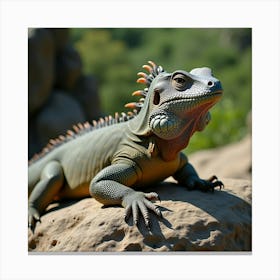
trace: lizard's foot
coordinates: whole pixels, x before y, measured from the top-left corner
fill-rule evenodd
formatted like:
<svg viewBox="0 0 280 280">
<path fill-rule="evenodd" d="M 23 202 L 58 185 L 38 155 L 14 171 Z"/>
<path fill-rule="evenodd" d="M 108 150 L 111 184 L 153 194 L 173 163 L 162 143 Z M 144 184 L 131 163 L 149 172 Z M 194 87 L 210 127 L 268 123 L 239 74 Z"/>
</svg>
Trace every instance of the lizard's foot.
<svg viewBox="0 0 280 280">
<path fill-rule="evenodd" d="M 37 222 L 41 222 L 40 217 L 39 211 L 33 207 L 30 206 L 28 209 L 28 226 L 31 230 L 33 234 L 34 233 L 36 225 Z"/>
<path fill-rule="evenodd" d="M 131 214 L 132 214 L 134 224 L 137 225 L 139 222 L 139 213 L 143 216 L 146 227 L 150 230 L 150 223 L 149 210 L 152 210 L 155 214 L 161 218 L 162 214 L 158 206 L 154 205 L 151 201 L 153 201 L 160 200 L 158 194 L 153 192 L 149 193 L 138 192 L 134 192 L 127 195 L 124 200 L 125 212 L 125 221 L 127 222 Z"/>
<path fill-rule="evenodd" d="M 190 190 L 194 190 L 196 189 L 205 192 L 209 191 L 209 190 L 213 192 L 216 187 L 222 188 L 224 188 L 224 184 L 214 175 L 213 176 L 206 180 L 201 179 L 198 177 L 191 177 L 189 178 L 187 183 L 186 184 L 187 189 Z"/>
</svg>

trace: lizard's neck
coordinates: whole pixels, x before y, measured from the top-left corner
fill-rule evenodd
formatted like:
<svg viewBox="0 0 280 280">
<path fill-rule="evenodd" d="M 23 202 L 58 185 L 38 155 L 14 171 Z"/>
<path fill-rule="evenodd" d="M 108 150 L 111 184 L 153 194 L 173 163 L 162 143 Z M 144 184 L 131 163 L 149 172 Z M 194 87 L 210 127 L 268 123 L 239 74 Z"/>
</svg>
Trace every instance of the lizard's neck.
<svg viewBox="0 0 280 280">
<path fill-rule="evenodd" d="M 188 145 L 191 137 L 196 131 L 200 131 L 204 129 L 205 125 L 208 123 L 207 118 L 209 118 L 208 113 L 210 106 L 209 104 L 206 104 L 197 108 L 185 115 L 185 121 L 182 123 L 186 124 L 181 128 L 182 133 L 181 133 L 176 137 L 172 139 L 168 140 L 163 139 L 156 136 L 156 143 L 161 156 L 164 161 L 170 161 L 175 159 L 179 152 L 186 148 Z"/>
<path fill-rule="evenodd" d="M 161 156 L 164 161 L 170 161 L 175 159 L 180 151 L 187 147 L 190 139 L 193 134 L 197 129 L 195 123 L 192 123 L 188 125 L 188 126 L 183 132 L 180 136 L 176 137 L 175 139 L 167 140 L 156 137 L 156 143 L 159 150 Z"/>
</svg>

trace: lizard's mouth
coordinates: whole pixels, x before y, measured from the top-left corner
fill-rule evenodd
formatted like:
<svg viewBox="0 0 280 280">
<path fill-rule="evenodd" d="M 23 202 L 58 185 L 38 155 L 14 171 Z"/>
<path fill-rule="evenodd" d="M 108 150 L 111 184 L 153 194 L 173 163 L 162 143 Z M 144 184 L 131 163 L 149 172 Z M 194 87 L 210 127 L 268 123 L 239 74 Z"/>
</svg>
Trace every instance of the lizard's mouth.
<svg viewBox="0 0 280 280">
<path fill-rule="evenodd" d="M 159 104 L 159 106 L 161 106 L 165 104 L 183 103 L 189 102 L 194 103 L 206 102 L 213 101 L 213 102 L 218 101 L 221 97 L 224 91 L 220 90 L 219 91 L 213 92 L 207 94 L 195 95 L 184 96 L 180 96 L 173 98 L 168 99 Z"/>
</svg>

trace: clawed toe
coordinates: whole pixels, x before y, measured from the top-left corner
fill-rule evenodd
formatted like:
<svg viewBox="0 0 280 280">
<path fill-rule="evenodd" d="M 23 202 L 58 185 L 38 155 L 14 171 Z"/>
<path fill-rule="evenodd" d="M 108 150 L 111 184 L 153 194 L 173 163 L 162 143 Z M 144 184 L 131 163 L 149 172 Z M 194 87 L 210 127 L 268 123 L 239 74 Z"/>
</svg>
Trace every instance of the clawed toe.
<svg viewBox="0 0 280 280">
<path fill-rule="evenodd" d="M 157 200 L 161 200 L 160 199 L 157 193 L 139 193 L 141 192 L 133 194 L 130 198 L 129 196 L 127 200 L 127 205 L 125 205 L 125 214 L 124 218 L 126 223 L 128 222 L 130 216 L 132 216 L 133 221 L 134 225 L 139 225 L 140 218 L 142 217 L 144 221 L 146 227 L 150 232 L 151 228 L 150 211 L 155 213 L 159 218 L 162 218 L 162 214 L 159 207 L 157 205 L 153 204 L 153 201 Z"/>
<path fill-rule="evenodd" d="M 37 222 L 41 222 L 40 215 L 38 211 L 34 208 L 33 207 L 29 207 L 28 225 L 28 226 L 32 232 L 33 233 L 34 233 Z"/>
<path fill-rule="evenodd" d="M 217 176 L 214 175 L 207 180 L 203 180 L 198 177 L 192 178 L 190 179 L 186 185 L 189 191 L 190 190 L 199 190 L 203 192 L 205 192 L 209 191 L 214 192 L 214 189 L 217 187 L 221 188 L 220 189 L 224 188 L 224 184 L 219 180 L 218 180 Z"/>
<path fill-rule="evenodd" d="M 214 175 L 207 180 L 210 184 L 210 189 L 211 187 L 212 193 L 214 191 L 215 187 L 219 187 L 221 191 L 222 188 L 224 188 L 224 185 L 222 181 L 218 180 L 217 176 Z"/>
<path fill-rule="evenodd" d="M 154 192 L 150 192 L 152 193 L 145 193 L 145 198 L 151 201 L 157 201 L 157 200 L 161 202 L 161 200 L 158 194 Z"/>
<path fill-rule="evenodd" d="M 28 226 L 32 232 L 33 233 L 34 233 L 36 226 L 37 222 L 41 222 L 41 220 L 39 217 L 38 219 L 33 217 L 32 220 L 30 218 L 29 221 Z"/>
<path fill-rule="evenodd" d="M 220 191 L 223 187 L 224 189 L 224 185 L 221 181 L 217 181 L 212 183 L 214 186 L 213 185 L 214 188 L 218 186 L 220 189 Z"/>
</svg>

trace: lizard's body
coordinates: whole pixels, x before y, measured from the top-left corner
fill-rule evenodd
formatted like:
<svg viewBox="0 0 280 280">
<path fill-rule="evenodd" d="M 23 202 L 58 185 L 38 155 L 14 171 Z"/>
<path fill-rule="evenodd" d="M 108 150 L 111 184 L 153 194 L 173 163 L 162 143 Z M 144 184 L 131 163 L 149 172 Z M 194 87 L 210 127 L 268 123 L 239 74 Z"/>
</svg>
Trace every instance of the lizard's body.
<svg viewBox="0 0 280 280">
<path fill-rule="evenodd" d="M 57 196 L 57 198 L 75 198 L 89 196 L 89 184 L 93 177 L 100 171 L 106 167 L 116 163 L 134 163 L 135 169 L 138 175 L 137 179 L 133 185 L 136 188 L 140 188 L 154 182 L 159 182 L 172 175 L 179 169 L 181 160 L 184 156 L 180 154 L 173 160 L 167 162 L 158 157 L 158 150 L 155 146 L 153 152 L 149 151 L 149 145 L 154 142 L 154 137 L 148 137 L 141 141 L 140 137 L 133 135 L 128 129 L 128 123 L 124 122 L 112 126 L 108 126 L 101 129 L 94 130 L 79 137 L 74 141 L 70 141 L 56 148 L 56 153 L 50 153 L 45 156 L 29 167 L 29 177 L 30 193 L 37 182 L 40 180 L 41 172 L 48 163 L 52 161 L 56 161 L 60 163 L 63 169 L 65 180 L 63 186 Z M 102 149 L 106 149 L 107 153 L 98 153 Z M 159 168 L 151 170 L 150 166 L 156 166 Z M 107 140 L 106 130 L 111 137 Z M 75 162 L 75 165 L 68 163 Z M 77 173 L 76 169 L 79 169 L 79 173 Z M 75 148 L 77 145 L 80 149 Z M 86 145 L 87 149 L 83 149 Z M 70 153 L 66 151 L 73 151 Z"/>
<path fill-rule="evenodd" d="M 156 193 L 146 194 L 137 190 L 171 176 L 191 189 L 195 188 L 207 190 L 223 184 L 219 181 L 209 181 L 200 179 L 192 166 L 188 162 L 187 157 L 181 152 L 188 144 L 190 138 L 195 131 L 202 130 L 208 124 L 210 117 L 208 110 L 219 100 L 222 92 L 220 82 L 213 77 L 209 68 L 196 68 L 189 73 L 181 70 L 170 74 L 165 72 L 162 67 L 150 62 L 151 66 L 143 66 L 149 71 L 150 75 L 141 72 L 138 82 L 147 84 L 148 88 L 143 91 L 137 91 L 135 95 L 141 95 L 145 97 L 144 101 L 127 105 L 133 108 L 141 106 L 140 113 L 132 116 L 123 122 L 118 122 L 119 118 L 106 120 L 107 126 L 96 124 L 92 126 L 87 125 L 80 127 L 81 133 L 70 132 L 69 137 L 60 141 L 54 141 L 52 147 L 30 163 L 28 172 L 29 192 L 29 226 L 34 229 L 36 222 L 49 203 L 56 199 L 72 198 L 76 199 L 91 195 L 100 202 L 106 205 L 124 205 L 127 217 L 132 213 L 135 224 L 139 219 L 139 212 L 144 217 L 145 223 L 149 225 L 148 208 L 161 216 L 159 209 L 149 201 L 158 198 Z"/>
</svg>

